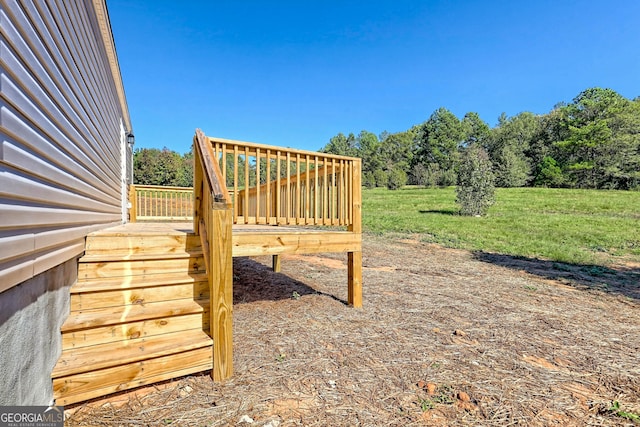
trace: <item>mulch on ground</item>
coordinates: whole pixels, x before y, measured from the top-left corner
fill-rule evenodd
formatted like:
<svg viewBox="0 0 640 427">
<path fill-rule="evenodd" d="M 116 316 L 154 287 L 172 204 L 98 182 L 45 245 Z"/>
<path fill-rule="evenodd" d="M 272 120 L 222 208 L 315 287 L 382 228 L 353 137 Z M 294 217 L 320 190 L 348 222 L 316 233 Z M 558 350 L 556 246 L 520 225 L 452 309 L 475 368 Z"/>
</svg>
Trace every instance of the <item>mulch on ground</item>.
<svg viewBox="0 0 640 427">
<path fill-rule="evenodd" d="M 323 426 L 524 425 L 531 426 L 634 425 L 633 417 L 640 414 L 640 271 L 637 266 L 613 268 L 562 265 L 550 262 L 448 249 L 414 240 L 367 236 L 363 244 L 364 274 L 364 309 L 347 308 L 346 255 L 282 256 L 282 273 L 270 272 L 270 258 L 234 259 L 234 377 L 223 383 L 213 383 L 207 374 L 175 380 L 114 398 L 76 405 L 68 411 L 68 426 Z"/>
</svg>

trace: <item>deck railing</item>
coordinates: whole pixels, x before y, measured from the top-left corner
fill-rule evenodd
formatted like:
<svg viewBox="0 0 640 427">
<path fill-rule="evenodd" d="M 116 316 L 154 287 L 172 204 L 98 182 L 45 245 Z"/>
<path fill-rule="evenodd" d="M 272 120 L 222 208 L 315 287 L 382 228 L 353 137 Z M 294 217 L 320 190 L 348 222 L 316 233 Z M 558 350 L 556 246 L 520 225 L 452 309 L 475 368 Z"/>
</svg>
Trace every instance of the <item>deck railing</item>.
<svg viewBox="0 0 640 427">
<path fill-rule="evenodd" d="M 157 221 L 188 221 L 192 220 L 193 212 L 193 188 L 189 187 L 171 187 L 147 185 L 130 185 L 129 192 L 129 200 L 131 205 L 130 212 L 130 221 L 135 222 L 140 220 Z"/>
<path fill-rule="evenodd" d="M 194 140 L 194 202 L 193 227 L 195 235 L 200 235 L 209 282 L 210 298 L 210 334 L 213 340 L 213 366 L 212 375 L 216 382 L 230 377 L 233 371 L 232 328 L 233 267 L 232 262 L 232 209 L 231 200 L 227 190 L 218 164 L 214 159 L 214 154 L 211 146 L 202 132 L 197 130 Z"/>
<path fill-rule="evenodd" d="M 216 159 L 221 172 L 221 181 L 230 191 L 234 224 L 307 225 L 350 226 L 354 223 L 354 206 L 360 206 L 360 175 L 361 159 L 271 146 L 203 136 L 204 142 L 212 148 L 212 160 Z M 132 185 L 130 189 L 130 220 L 171 221 L 191 220 L 194 209 L 193 189 L 185 187 L 172 187 Z"/>
<path fill-rule="evenodd" d="M 233 196 L 233 220 L 235 224 L 310 225 L 351 226 L 354 222 L 354 206 L 360 206 L 360 176 L 361 160 L 356 158 L 270 146 L 252 143 L 208 137 L 208 141 L 212 145 L 215 157 L 220 165 L 223 179 Z"/>
</svg>

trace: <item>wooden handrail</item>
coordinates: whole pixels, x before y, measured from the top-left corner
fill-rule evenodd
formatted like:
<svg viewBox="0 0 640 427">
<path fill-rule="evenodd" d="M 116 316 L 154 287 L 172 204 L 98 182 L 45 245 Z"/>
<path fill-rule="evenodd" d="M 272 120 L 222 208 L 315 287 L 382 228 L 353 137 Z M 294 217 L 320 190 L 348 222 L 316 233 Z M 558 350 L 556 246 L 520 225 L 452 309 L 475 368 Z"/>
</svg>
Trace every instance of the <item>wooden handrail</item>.
<svg viewBox="0 0 640 427">
<path fill-rule="evenodd" d="M 200 235 L 209 282 L 210 300 L 210 334 L 213 340 L 213 363 L 212 376 L 215 381 L 220 381 L 230 377 L 233 373 L 232 326 L 233 297 L 232 286 L 233 282 L 232 263 L 232 209 L 231 200 L 218 164 L 214 159 L 212 148 L 205 135 L 198 129 L 194 138 L 194 196 L 193 225 L 194 232 Z"/>
<path fill-rule="evenodd" d="M 232 146 L 237 145 L 242 147 L 246 147 L 249 149 L 250 155 L 255 155 L 256 148 L 263 152 L 269 150 L 273 153 L 279 151 L 283 153 L 288 152 L 294 156 L 297 154 L 304 156 L 308 155 L 312 157 L 320 155 L 323 157 L 328 158 L 357 160 L 360 158 L 332 154 L 328 153 L 321 153 L 313 151 L 295 149 L 250 142 L 213 137 L 207 137 L 213 146 L 220 145 Z M 274 153 L 271 157 L 275 157 Z"/>
</svg>

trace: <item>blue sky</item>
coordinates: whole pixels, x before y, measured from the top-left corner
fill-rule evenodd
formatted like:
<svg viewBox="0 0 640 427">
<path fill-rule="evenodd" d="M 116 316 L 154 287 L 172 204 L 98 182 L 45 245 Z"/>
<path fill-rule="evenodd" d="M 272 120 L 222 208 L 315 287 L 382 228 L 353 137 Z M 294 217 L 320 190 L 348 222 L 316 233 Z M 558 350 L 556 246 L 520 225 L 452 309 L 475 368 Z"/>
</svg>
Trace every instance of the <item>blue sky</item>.
<svg viewBox="0 0 640 427">
<path fill-rule="evenodd" d="M 321 149 L 337 132 L 400 132 L 425 121 L 438 107 L 446 107 L 459 117 L 472 110 L 493 127 L 502 111 L 511 116 L 526 110 L 542 115 L 560 101 L 569 102 L 584 89 L 597 86 L 610 88 L 631 99 L 640 95 L 640 0 L 588 1 L 407 1 L 299 0 L 295 1 L 221 0 L 107 0 L 120 66 L 138 148 L 167 147 L 181 153 L 188 152 L 195 129 L 202 128 L 207 135 L 312 150 Z"/>
</svg>

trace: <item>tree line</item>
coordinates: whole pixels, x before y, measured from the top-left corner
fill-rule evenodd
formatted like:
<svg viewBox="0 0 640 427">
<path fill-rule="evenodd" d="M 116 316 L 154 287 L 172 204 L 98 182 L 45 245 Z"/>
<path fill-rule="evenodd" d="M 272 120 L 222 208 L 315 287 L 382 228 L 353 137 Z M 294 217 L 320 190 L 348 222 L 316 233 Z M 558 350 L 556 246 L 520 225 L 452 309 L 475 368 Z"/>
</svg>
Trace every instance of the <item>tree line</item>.
<svg viewBox="0 0 640 427">
<path fill-rule="evenodd" d="M 323 152 L 359 157 L 363 158 L 363 185 L 368 187 L 383 186 L 393 189 L 409 184 L 429 186 L 448 186 L 457 184 L 462 154 L 470 146 L 480 146 L 487 154 L 497 187 L 534 186 L 628 190 L 640 188 L 640 97 L 630 100 L 610 89 L 592 88 L 582 92 L 569 103 L 558 104 L 548 113 L 540 116 L 526 111 L 509 118 L 504 112 L 499 118 L 497 126 L 491 128 L 474 112 L 467 113 L 461 120 L 445 108 L 439 108 L 423 123 L 414 126 L 404 132 L 392 133 L 384 132 L 379 136 L 364 130 L 357 135 L 340 133 L 330 139 Z"/>
<path fill-rule="evenodd" d="M 525 112 L 509 117 L 504 113 L 499 117 L 497 125 L 492 128 L 474 112 L 467 113 L 461 120 L 445 107 L 438 109 L 424 122 L 402 132 L 392 133 L 384 132 L 378 136 L 365 130 L 355 135 L 338 133 L 320 150 L 327 153 L 359 157 L 363 158 L 363 185 L 369 187 L 385 187 L 396 189 L 408 184 L 427 186 L 448 186 L 457 185 L 463 153 L 472 146 L 481 148 L 486 152 L 496 187 L 544 186 L 551 187 L 640 190 L 640 97 L 630 100 L 610 89 L 591 88 L 582 92 L 569 103 L 560 103 L 543 116 Z M 164 149 L 137 149 L 134 154 L 134 182 L 138 184 L 181 186 L 191 186 L 193 178 L 193 156 L 191 152 L 181 155 L 165 147 Z"/>
<path fill-rule="evenodd" d="M 193 166 L 194 158 L 192 150 L 182 155 L 165 147 L 163 149 L 151 148 L 136 149 L 133 155 L 133 175 L 135 184 L 147 185 L 191 187 L 193 183 Z M 227 156 L 226 165 L 219 165 L 226 168 L 227 186 L 232 187 L 234 175 L 234 161 L 232 156 Z M 249 186 L 255 186 L 257 181 L 255 161 L 250 160 L 249 169 Z M 266 159 L 260 158 L 260 183 L 267 183 L 266 170 Z M 237 160 L 237 168 L 242 172 L 245 168 L 245 161 L 244 156 L 239 156 Z M 275 161 L 271 160 L 270 180 L 276 179 L 276 170 Z M 241 187 L 245 187 L 245 173 L 239 173 L 237 185 Z M 286 177 L 286 163 L 283 159 L 281 163 L 281 175 Z M 295 168 L 291 165 L 290 175 L 296 173 Z"/>
<path fill-rule="evenodd" d="M 151 148 L 135 149 L 133 156 L 133 178 L 135 184 L 144 185 L 176 186 L 185 187 L 191 187 L 193 184 L 193 153 L 191 151 L 182 155 L 165 147 L 163 149 Z"/>
</svg>

